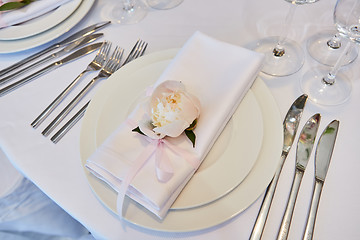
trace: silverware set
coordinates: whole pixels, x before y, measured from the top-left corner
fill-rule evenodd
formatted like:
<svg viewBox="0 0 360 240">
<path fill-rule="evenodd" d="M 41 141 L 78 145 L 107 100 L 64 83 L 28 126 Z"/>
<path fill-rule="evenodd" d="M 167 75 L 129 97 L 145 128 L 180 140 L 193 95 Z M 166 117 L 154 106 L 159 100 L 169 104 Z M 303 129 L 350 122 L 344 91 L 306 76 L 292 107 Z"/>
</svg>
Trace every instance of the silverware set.
<svg viewBox="0 0 360 240">
<path fill-rule="evenodd" d="M 43 64 L 60 57 L 65 56 L 65 57 L 15 82 L 0 89 L 0 97 L 1 97 L 28 83 L 41 75 L 49 72 L 63 65 L 95 51 L 98 50 L 96 56 L 80 74 L 59 94 L 31 124 L 32 128 L 37 128 L 69 94 L 75 88 L 86 73 L 99 71 L 98 75 L 91 80 L 69 103 L 42 132 L 43 136 L 48 136 L 62 121 L 94 86 L 101 80 L 108 78 L 121 67 L 133 60 L 143 55 L 147 47 L 147 43 L 141 40 L 138 40 L 125 60 L 121 63 L 124 50 L 117 45 L 110 57 L 111 43 L 108 41 L 91 43 L 104 35 L 101 33 L 93 33 L 96 31 L 108 25 L 110 21 L 95 24 L 77 32 L 64 40 L 51 46 L 16 63 L 0 71 L 0 86 L 5 84 L 17 77 Z M 56 144 L 76 123 L 81 118 L 90 102 L 89 101 L 50 139 Z M 44 57 L 47 53 L 51 55 Z M 22 66 L 29 65 L 25 68 Z M 56 51 L 55 53 L 49 53 Z"/>
<path fill-rule="evenodd" d="M 321 117 L 319 112 L 310 118 L 305 124 L 299 136 L 296 153 L 295 172 L 285 211 L 283 215 L 277 238 L 279 240 L 284 240 L 288 238 L 293 213 L 301 182 L 314 145 Z M 307 99 L 307 95 L 302 95 L 293 103 L 288 112 L 283 123 L 284 133 L 284 144 L 281 159 L 279 165 L 275 174 L 265 193 L 265 195 L 250 237 L 251 240 L 260 239 L 262 235 L 271 205 L 281 171 L 285 161 L 293 143 Z M 313 233 L 321 191 L 324 184 L 326 174 L 328 169 L 338 130 L 339 121 L 334 120 L 327 126 L 320 137 L 316 148 L 315 161 L 315 169 L 313 193 L 311 204 L 309 210 L 307 222 L 303 237 L 304 240 L 309 240 L 313 238 Z"/>
</svg>

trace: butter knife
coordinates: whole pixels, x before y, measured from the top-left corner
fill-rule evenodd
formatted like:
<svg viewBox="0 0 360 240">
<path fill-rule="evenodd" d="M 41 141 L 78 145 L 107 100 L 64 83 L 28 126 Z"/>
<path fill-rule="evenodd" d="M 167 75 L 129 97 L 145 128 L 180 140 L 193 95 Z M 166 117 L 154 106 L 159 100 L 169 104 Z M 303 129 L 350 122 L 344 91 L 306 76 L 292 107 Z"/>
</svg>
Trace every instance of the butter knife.
<svg viewBox="0 0 360 240">
<path fill-rule="evenodd" d="M 95 43 L 84 47 L 80 49 L 66 57 L 45 67 L 38 71 L 4 88 L 0 89 L 0 97 L 5 95 L 10 92 L 27 83 L 39 76 L 50 71 L 55 69 L 69 62 L 79 58 L 92 52 L 96 50 L 101 47 L 102 43 L 102 42 L 98 43 Z"/>
<path fill-rule="evenodd" d="M 320 198 L 326 175 L 327 175 L 328 170 L 334 147 L 336 139 L 339 126 L 339 120 L 334 120 L 329 124 L 323 132 L 319 140 L 316 151 L 315 158 L 315 178 L 312 198 L 311 205 L 309 210 L 307 222 L 303 238 L 305 240 L 309 240 L 313 239 L 313 234 L 317 212 Z"/>
<path fill-rule="evenodd" d="M 45 54 L 50 52 L 58 48 L 67 46 L 68 45 L 82 37 L 86 36 L 106 26 L 112 22 L 108 21 L 105 21 L 90 26 L 85 28 L 84 29 L 79 31 L 58 43 L 56 43 L 43 50 L 28 57 L 0 71 L 0 76 L 3 76 L 16 69 L 44 55 Z"/>
<path fill-rule="evenodd" d="M 255 223 L 251 233 L 250 240 L 257 240 L 261 238 L 270 208 L 277 184 L 281 170 L 293 143 L 298 127 L 305 104 L 308 96 L 304 94 L 296 99 L 288 111 L 283 123 L 284 135 L 284 139 L 283 148 L 280 161 L 278 167 L 272 180 L 267 189 L 259 212 Z"/>
<path fill-rule="evenodd" d="M 4 84 L 16 77 L 31 70 L 36 67 L 49 61 L 56 58 L 61 57 L 71 52 L 76 49 L 94 41 L 99 38 L 103 36 L 103 33 L 99 33 L 97 34 L 93 34 L 85 36 L 72 43 L 66 47 L 61 50 L 54 53 L 32 64 L 25 68 L 21 69 L 18 71 L 12 74 L 0 79 L 0 85 Z"/>
<path fill-rule="evenodd" d="M 315 140 L 321 117 L 319 113 L 317 113 L 310 118 L 306 123 L 303 128 L 299 136 L 297 146 L 296 159 L 295 172 L 290 193 L 288 200 L 286 209 L 283 216 L 277 239 L 280 240 L 284 240 L 288 238 L 288 235 L 292 218 L 294 208 L 300 185 L 308 162 L 312 151 Z"/>
</svg>

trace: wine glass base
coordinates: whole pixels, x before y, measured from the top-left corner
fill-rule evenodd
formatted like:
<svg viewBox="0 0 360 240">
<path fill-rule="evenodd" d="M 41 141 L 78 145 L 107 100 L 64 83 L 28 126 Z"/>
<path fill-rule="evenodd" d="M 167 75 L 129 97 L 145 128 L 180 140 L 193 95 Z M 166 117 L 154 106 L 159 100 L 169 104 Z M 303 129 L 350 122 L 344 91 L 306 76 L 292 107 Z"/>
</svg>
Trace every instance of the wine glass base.
<svg viewBox="0 0 360 240">
<path fill-rule="evenodd" d="M 139 1 L 134 1 L 134 2 L 131 8 L 128 8 L 130 7 L 123 4 L 125 3 L 121 2 L 120 2 L 113 6 L 109 7 L 110 10 L 111 8 L 111 13 L 110 13 L 112 20 L 119 24 L 134 24 L 140 22 L 147 14 L 147 7 L 141 0 Z"/>
<path fill-rule="evenodd" d="M 336 62 L 339 58 L 346 44 L 345 41 L 349 41 L 346 39 L 341 39 L 341 46 L 338 48 L 333 48 L 328 45 L 328 41 L 338 32 L 332 31 L 328 30 L 330 31 L 325 31 L 314 35 L 308 39 L 307 44 L 307 49 L 311 57 L 320 63 L 329 66 L 334 66 Z M 358 48 L 353 48 L 346 58 L 342 64 L 342 67 L 351 63 L 357 58 L 358 54 Z"/>
<path fill-rule="evenodd" d="M 160 10 L 165 10 L 173 8 L 179 5 L 184 1 L 182 0 L 147 0 L 147 4 L 152 8 Z"/>
<path fill-rule="evenodd" d="M 304 53 L 300 45 L 290 39 L 286 39 L 283 44 L 283 48 L 285 49 L 285 53 L 281 56 L 275 56 L 273 52 L 274 49 L 277 45 L 279 37 L 270 37 L 261 39 L 249 47 L 253 50 L 257 52 L 263 53 L 265 56 L 263 67 L 261 71 L 266 74 L 273 76 L 287 76 L 295 73 L 300 70 L 304 63 Z"/>
<path fill-rule="evenodd" d="M 326 84 L 322 79 L 328 74 L 329 70 L 324 69 L 314 68 L 305 73 L 303 77 L 300 81 L 301 88 L 304 93 L 307 94 L 309 99 L 315 103 L 322 105 L 332 106 L 339 105 L 346 102 L 350 98 L 352 89 L 351 83 L 345 75 L 341 74 L 337 74 L 335 83 L 331 85 Z"/>
</svg>

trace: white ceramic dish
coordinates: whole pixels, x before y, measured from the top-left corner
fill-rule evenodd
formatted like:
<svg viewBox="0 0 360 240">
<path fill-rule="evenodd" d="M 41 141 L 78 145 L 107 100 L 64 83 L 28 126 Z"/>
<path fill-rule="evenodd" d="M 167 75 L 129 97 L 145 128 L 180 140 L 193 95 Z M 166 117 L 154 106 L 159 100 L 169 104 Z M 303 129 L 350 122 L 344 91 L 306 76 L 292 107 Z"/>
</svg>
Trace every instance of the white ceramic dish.
<svg viewBox="0 0 360 240">
<path fill-rule="evenodd" d="M 245 209 L 263 192 L 273 176 L 281 152 L 282 140 L 282 126 L 276 104 L 270 93 L 263 82 L 258 78 L 249 94 L 250 98 L 249 105 L 250 107 L 258 105 L 264 120 L 263 138 L 261 150 L 255 164 L 243 181 L 224 196 L 210 203 L 199 207 L 189 208 L 171 209 L 165 219 L 161 222 L 155 217 L 133 201 L 127 199 L 126 208 L 125 219 L 137 225 L 153 229 L 164 231 L 175 231 L 177 232 L 199 230 L 213 226 L 223 222 L 231 218 Z M 100 112 L 109 99 L 105 96 L 111 96 L 117 93 L 118 89 L 110 87 L 112 83 L 119 84 L 124 83 L 124 80 L 119 79 L 116 81 L 107 81 L 97 92 L 90 105 L 83 120 L 81 135 L 81 142 L 80 146 L 83 166 L 88 157 L 96 148 L 105 136 L 104 131 L 111 131 L 112 126 L 96 128 L 105 124 L 100 116 Z M 176 50 L 172 50 L 149 55 L 142 58 L 126 66 L 122 70 L 122 76 L 128 81 L 141 68 L 146 69 L 139 76 L 143 75 L 155 81 L 167 64 L 163 60 L 169 60 L 175 55 Z M 116 193 L 109 187 L 100 181 L 85 170 L 90 186 L 101 202 L 112 211 L 116 214 Z M 150 67 L 145 67 L 155 63 L 159 62 L 157 71 Z M 126 116 L 126 113 L 118 115 L 118 120 Z M 255 105 L 251 98 L 252 93 L 255 100 Z M 234 161 L 237 156 L 231 156 Z M 208 165 L 211 167 L 218 162 Z M 159 67 L 163 61 L 162 68 Z M 178 200 L 181 201 L 181 194 Z"/>
<path fill-rule="evenodd" d="M 20 39 L 36 35 L 45 31 L 57 25 L 69 17 L 79 6 L 82 0 L 73 0 L 62 5 L 56 9 L 48 13 L 29 21 L 13 26 L 8 27 L 0 30 L 0 40 L 13 40 Z"/>
<path fill-rule="evenodd" d="M 5 40 L 0 40 L 0 53 L 9 53 L 21 51 L 36 47 L 51 41 L 59 37 L 67 32 L 79 22 L 88 12 L 91 8 L 95 0 L 83 0 L 77 9 L 66 19 L 60 23 L 56 26 L 40 34 L 35 35 L 30 37 L 16 40 L 9 41 Z"/>
</svg>

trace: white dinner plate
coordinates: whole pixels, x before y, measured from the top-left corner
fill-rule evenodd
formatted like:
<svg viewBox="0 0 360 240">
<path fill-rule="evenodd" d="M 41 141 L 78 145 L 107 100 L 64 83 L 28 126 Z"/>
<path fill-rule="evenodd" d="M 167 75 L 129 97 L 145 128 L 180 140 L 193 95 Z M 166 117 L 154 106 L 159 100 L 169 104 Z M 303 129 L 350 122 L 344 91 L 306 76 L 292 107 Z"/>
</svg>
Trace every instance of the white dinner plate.
<svg viewBox="0 0 360 240">
<path fill-rule="evenodd" d="M 91 8 L 95 0 L 82 0 L 78 8 L 67 18 L 56 26 L 41 33 L 33 36 L 21 39 L 13 40 L 10 41 L 6 40 L 0 40 L 0 53 L 9 53 L 21 51 L 36 47 L 51 41 L 59 37 L 67 32 L 79 22 L 80 22 L 82 18 L 86 15 Z"/>
<path fill-rule="evenodd" d="M 45 31 L 57 25 L 66 19 L 77 9 L 80 4 L 82 0 L 71 0 L 52 11 L 36 18 L 17 25 L 11 26 L 0 30 L 0 40 L 13 40 L 20 39 L 36 35 Z"/>
<path fill-rule="evenodd" d="M 137 225 L 153 229 L 164 231 L 191 231 L 210 227 L 223 222 L 231 218 L 245 209 L 263 192 L 270 181 L 275 171 L 281 151 L 282 141 L 282 127 L 277 106 L 269 91 L 261 80 L 258 78 L 248 95 L 250 96 L 249 105 L 259 106 L 264 125 L 261 150 L 255 164 L 250 172 L 238 186 L 224 196 L 213 202 L 199 207 L 180 209 L 172 209 L 162 222 L 134 202 L 127 199 L 126 208 L 125 219 Z M 104 84 L 95 95 L 84 117 L 81 133 L 81 142 L 80 146 L 83 165 L 105 136 L 101 136 L 102 132 L 97 132 L 98 129 L 108 131 L 112 128 L 97 128 L 97 126 L 104 126 L 99 113 L 104 107 L 108 100 L 107 96 L 117 93 L 118 89 L 107 87 L 112 85 L 110 80 Z M 152 73 L 152 68 L 145 67 L 164 60 L 171 60 L 174 56 L 177 50 L 172 50 L 149 55 L 134 61 L 132 64 L 129 64 L 122 69 L 122 74 L 126 81 L 136 72 L 141 68 L 145 69 L 146 78 L 153 78 L 153 83 L 167 65 L 164 61 L 161 70 L 160 63 L 157 75 Z M 92 189 L 101 202 L 112 211 L 116 214 L 116 193 L 108 186 L 96 178 L 85 169 L 85 173 Z M 208 164 L 210 169 L 218 162 L 214 162 L 213 164 Z M 120 79 L 115 83 L 124 82 L 124 79 Z M 232 161 L 239 156 L 231 156 Z M 252 93 L 255 101 L 251 100 Z M 122 117 L 126 117 L 123 112 Z"/>
</svg>

